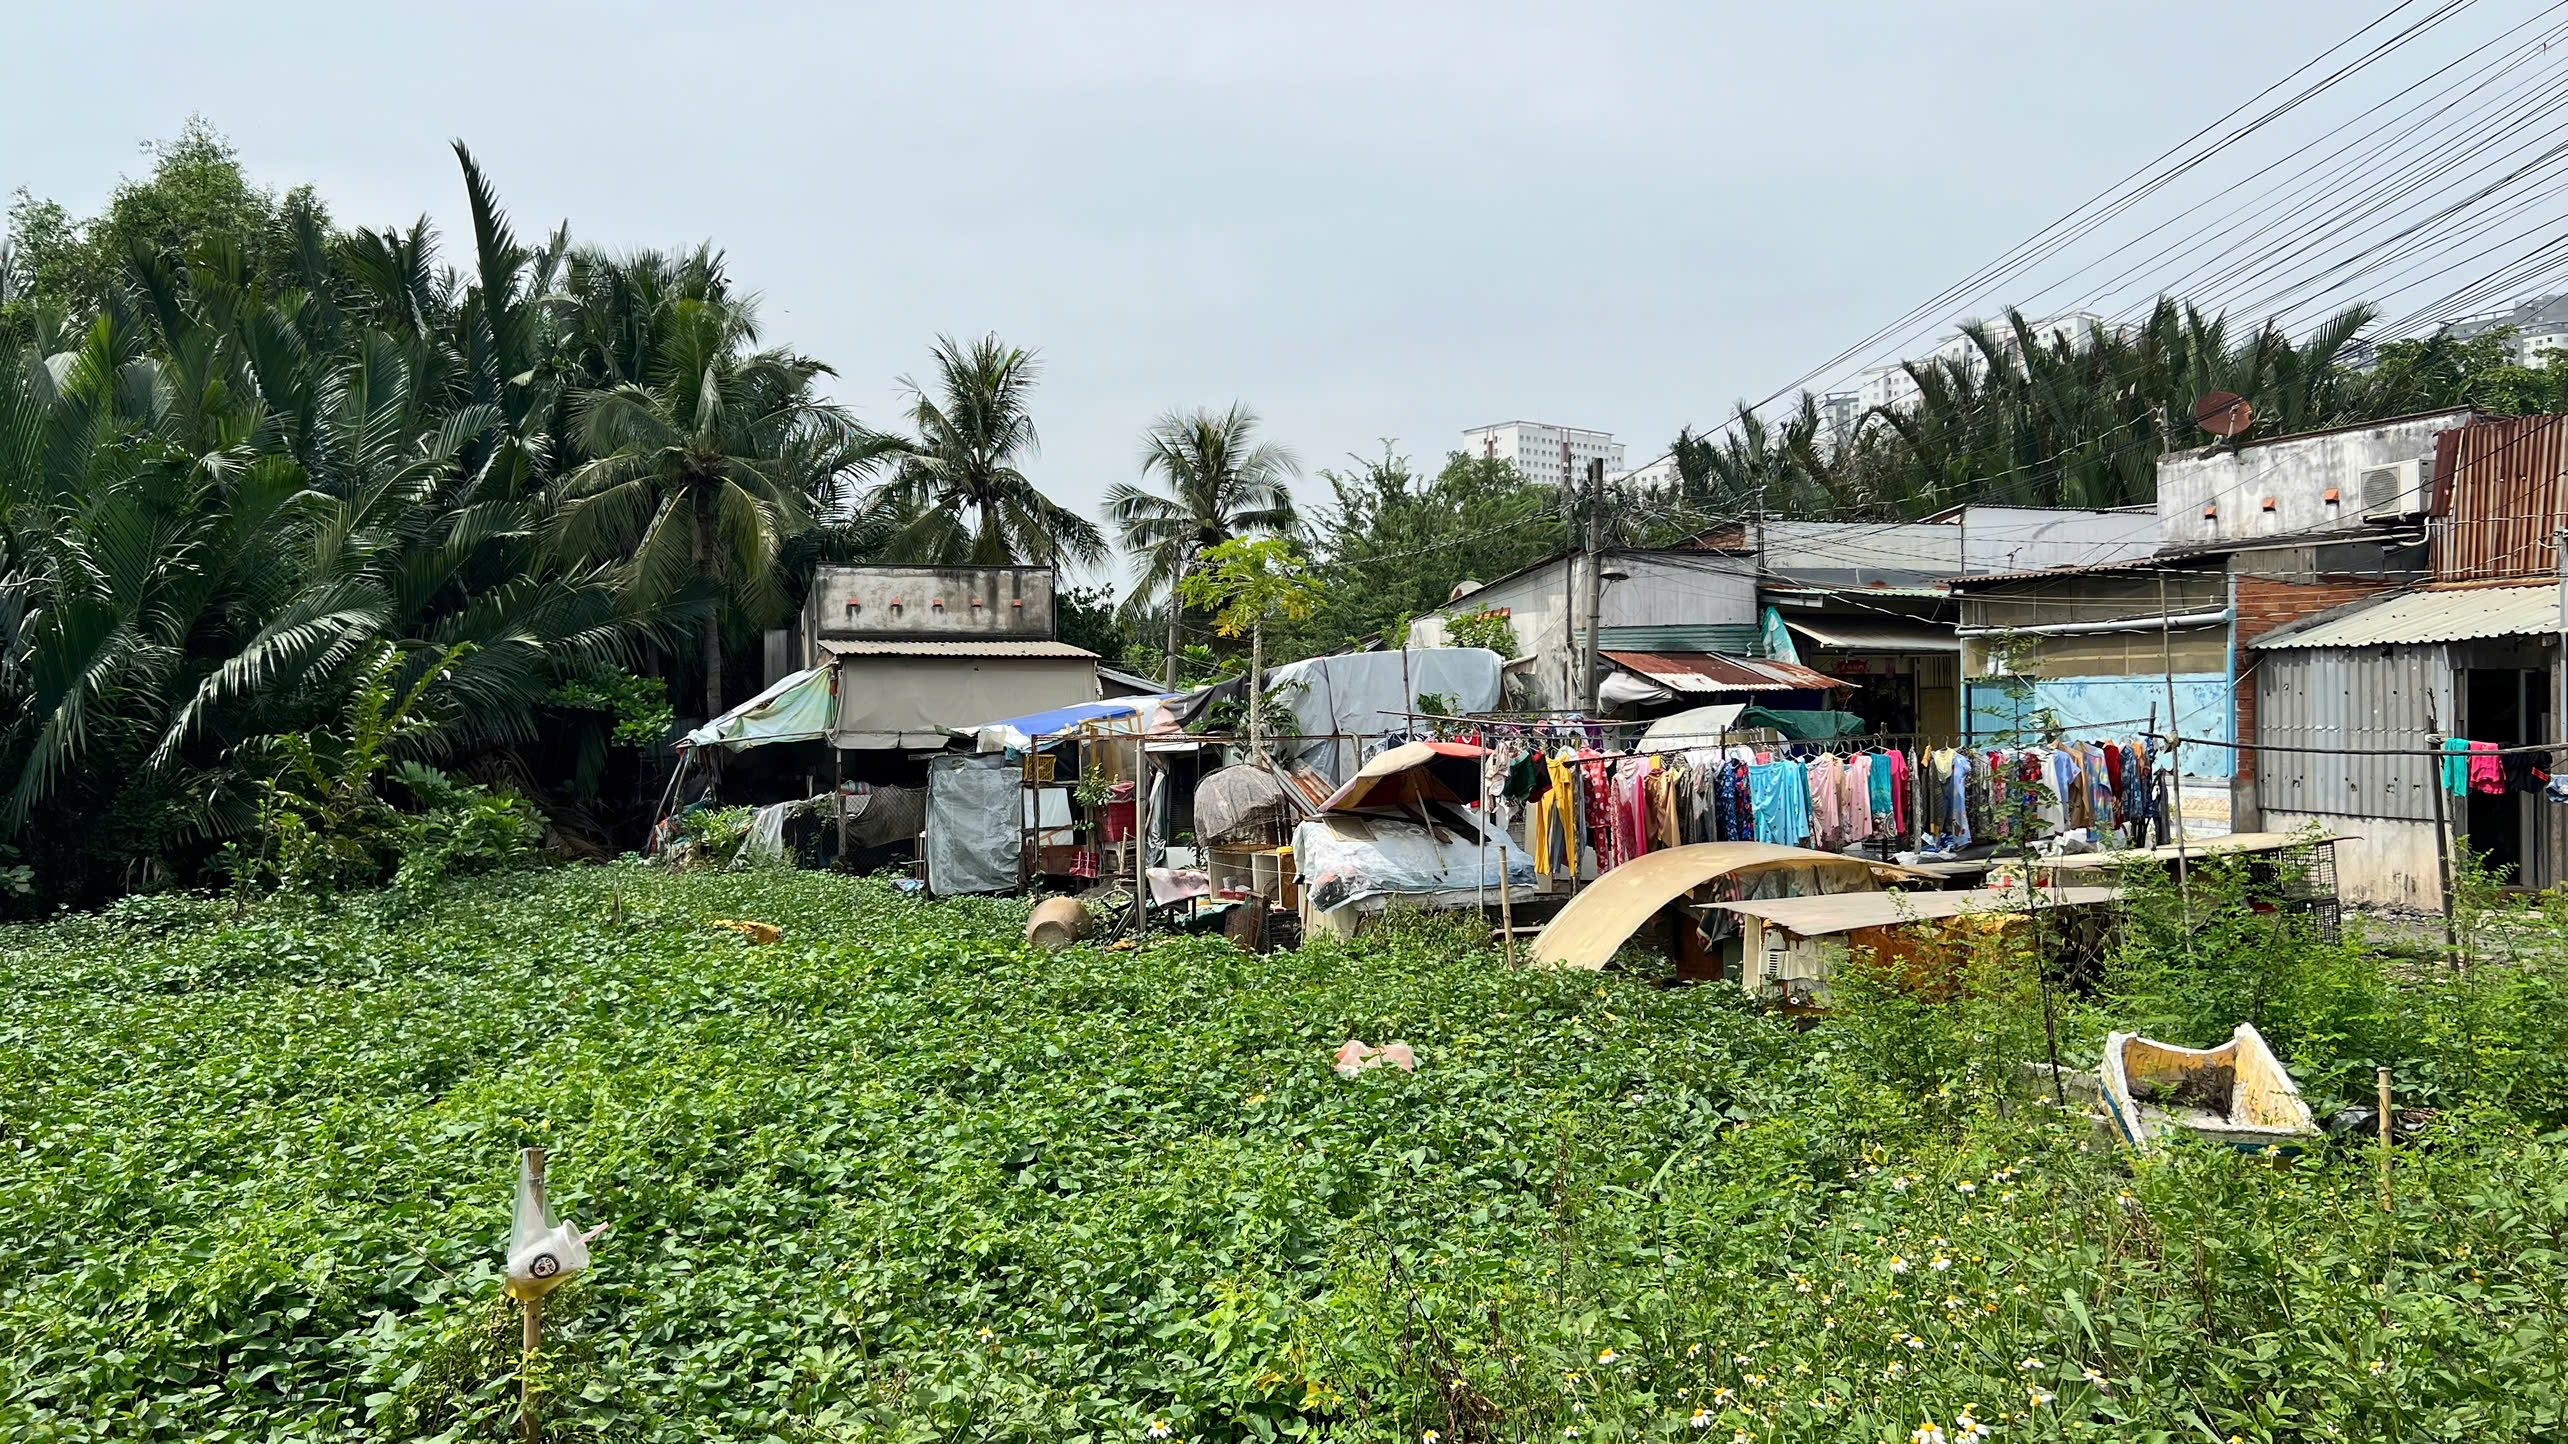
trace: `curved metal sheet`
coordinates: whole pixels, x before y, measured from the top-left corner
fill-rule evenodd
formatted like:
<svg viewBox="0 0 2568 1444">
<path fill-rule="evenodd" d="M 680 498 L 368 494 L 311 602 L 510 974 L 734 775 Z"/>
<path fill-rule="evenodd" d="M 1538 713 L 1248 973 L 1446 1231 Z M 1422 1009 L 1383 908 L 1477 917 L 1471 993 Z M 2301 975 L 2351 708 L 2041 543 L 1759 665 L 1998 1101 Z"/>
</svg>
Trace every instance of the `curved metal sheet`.
<svg viewBox="0 0 2568 1444">
<path fill-rule="evenodd" d="M 1794 846 L 1756 842 L 1696 843 L 1649 853 L 1608 872 L 1571 899 L 1533 941 L 1532 956 L 1535 963 L 1587 969 L 1599 969 L 1644 924 L 1662 908 L 1705 883 L 1724 876 L 1783 867 L 1827 868 L 1879 882 L 1932 881 L 1895 865 Z"/>
</svg>

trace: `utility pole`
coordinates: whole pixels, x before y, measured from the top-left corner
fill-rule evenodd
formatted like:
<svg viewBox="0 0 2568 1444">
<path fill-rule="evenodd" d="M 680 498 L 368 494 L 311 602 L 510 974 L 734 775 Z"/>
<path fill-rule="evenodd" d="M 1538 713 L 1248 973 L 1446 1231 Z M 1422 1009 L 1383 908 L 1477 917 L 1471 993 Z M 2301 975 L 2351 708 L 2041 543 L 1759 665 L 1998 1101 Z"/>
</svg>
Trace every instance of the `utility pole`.
<svg viewBox="0 0 2568 1444">
<path fill-rule="evenodd" d="M 1180 635 L 1183 605 L 1181 590 L 1192 558 L 1181 560 L 1175 576 L 1170 581 L 1168 595 L 1169 616 L 1167 634 L 1168 639 L 1163 669 L 1163 690 L 1173 693 L 1178 690 L 1179 660 L 1181 641 Z"/>
<path fill-rule="evenodd" d="M 1586 617 L 1585 676 L 1586 708 L 1591 715 L 1601 712 L 1600 633 L 1601 628 L 1603 460 L 1595 458 L 1588 466 Z"/>
</svg>

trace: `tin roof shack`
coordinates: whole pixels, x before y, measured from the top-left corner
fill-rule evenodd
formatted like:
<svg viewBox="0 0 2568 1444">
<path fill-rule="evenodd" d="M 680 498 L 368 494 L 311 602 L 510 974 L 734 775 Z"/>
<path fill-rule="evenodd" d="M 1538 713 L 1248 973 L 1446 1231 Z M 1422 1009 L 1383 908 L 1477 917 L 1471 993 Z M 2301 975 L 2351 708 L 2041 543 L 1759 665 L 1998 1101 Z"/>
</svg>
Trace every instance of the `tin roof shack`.
<svg viewBox="0 0 2568 1444">
<path fill-rule="evenodd" d="M 2441 767 L 2428 753 L 2436 733 L 2511 746 L 2556 740 L 2554 670 L 2562 611 L 2556 582 L 2527 586 L 2430 588 L 2364 601 L 2269 634 L 2254 643 L 2260 741 L 2304 750 L 2263 755 L 2256 787 L 2265 828 L 2356 833 L 2365 843 L 2340 857 L 2340 883 L 2348 902 L 2429 910 L 2441 906 L 2434 795 Z M 2491 792 L 2474 786 L 2444 798 L 2452 832 L 2483 853 L 2506 882 L 2547 888 L 2567 879 L 2568 831 L 2559 808 L 2542 800 L 2527 766 L 2518 762 Z"/>
<path fill-rule="evenodd" d="M 839 707 L 829 740 L 840 750 L 942 749 L 954 728 L 1099 698 L 1097 655 L 1057 640 L 1054 571 L 1048 567 L 823 566 L 817 572 L 797 630 L 802 666 L 835 659 L 840 670 Z"/>
<path fill-rule="evenodd" d="M 1601 645 L 1615 649 L 1700 653 L 1750 657 L 1757 655 L 1757 599 L 1751 558 L 1693 549 L 1607 551 L 1601 555 L 1599 612 Z M 1585 596 L 1588 562 L 1582 553 L 1554 557 L 1473 587 L 1436 613 L 1413 621 L 1409 639 L 1412 648 L 1450 646 L 1449 621 L 1491 611 L 1507 617 L 1518 644 L 1506 663 L 1513 695 L 1535 708 L 1577 708 L 1587 700 L 1582 651 L 1586 635 Z"/>
<path fill-rule="evenodd" d="M 2555 532 L 2568 520 L 2560 479 L 2568 464 L 2568 416 L 2489 418 L 2457 411 L 2403 423 L 2400 451 L 2414 445 L 2410 430 L 2439 421 L 2427 466 L 2397 464 L 2397 488 L 2385 480 L 2365 492 L 2369 527 L 2398 567 L 2343 605 L 2245 639 L 2255 670 L 2251 739 L 2321 751 L 2264 753 L 2256 763 L 2255 792 L 2265 829 L 2288 830 L 2307 824 L 2362 834 L 2365 846 L 2344 853 L 2342 883 L 2347 901 L 2428 909 L 2440 904 L 2430 758 L 2380 753 L 2424 752 L 2436 732 L 2511 748 L 2559 739 L 2561 609 Z M 2507 882 L 2544 888 L 2568 880 L 2568 818 L 2526 786 L 2547 757 L 2515 765 L 2493 792 L 2474 787 L 2445 799 L 2453 833 L 2468 838 Z M 2426 478 L 2423 494 L 2403 489 L 2412 470 Z M 2384 591 L 2382 586 L 2428 578 L 2414 590 Z M 2367 749 L 2370 755 L 2331 753 L 2323 749 Z M 2374 492 L 2396 500 L 2372 506 Z"/>
<path fill-rule="evenodd" d="M 2114 886 L 2087 886 L 2038 890 L 1888 891 L 1714 903 L 1707 909 L 1739 917 L 1744 937 L 1741 984 L 1750 994 L 1773 997 L 1794 1009 L 1824 1008 L 1831 977 L 1852 953 L 1868 953 L 1880 964 L 1897 970 L 1906 989 L 1940 1002 L 1955 992 L 1967 951 L 2039 923 L 2045 957 L 2066 960 L 2067 971 L 2082 972 L 2103 944 L 2107 911 L 2121 896 Z"/>
<path fill-rule="evenodd" d="M 2131 736 L 2143 731 L 2152 716 L 2167 731 L 2171 676 L 2177 729 L 2189 736 L 2231 741 L 2229 579 L 2217 563 L 2163 566 L 2145 561 L 1955 579 L 1969 710 L 1967 731 L 1974 741 L 2032 734 L 2042 710 L 2057 716 L 2071 737 Z M 2194 747 L 2180 759 L 2188 776 L 2227 777 L 2232 755 L 2227 748 Z"/>
</svg>

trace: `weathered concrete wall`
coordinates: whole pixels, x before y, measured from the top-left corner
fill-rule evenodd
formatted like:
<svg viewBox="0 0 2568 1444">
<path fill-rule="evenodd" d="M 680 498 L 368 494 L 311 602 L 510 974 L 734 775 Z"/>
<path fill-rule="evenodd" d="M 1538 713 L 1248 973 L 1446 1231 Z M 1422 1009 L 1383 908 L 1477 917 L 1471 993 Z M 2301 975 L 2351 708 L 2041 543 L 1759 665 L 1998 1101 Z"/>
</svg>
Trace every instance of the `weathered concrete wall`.
<svg viewBox="0 0 2568 1444">
<path fill-rule="evenodd" d="M 2263 830 L 2289 833 L 2314 824 L 2330 834 L 2344 834 L 2360 840 L 2338 843 L 2334 849 L 2342 901 L 2354 905 L 2433 911 L 2442 907 L 2434 825 L 2430 822 L 2277 810 L 2269 805 L 2263 809 Z"/>
<path fill-rule="evenodd" d="M 2317 533 L 2364 533 L 2363 500 L 2356 486 L 2363 470 L 2400 461 L 2421 460 L 2420 479 L 2429 483 L 2436 434 L 2463 424 L 2475 412 L 2457 410 L 2252 444 L 2234 451 L 2222 446 L 2163 457 L 2156 472 L 2163 546 L 2178 549 Z M 2337 501 L 2326 500 L 2329 489 L 2338 491 Z"/>
</svg>

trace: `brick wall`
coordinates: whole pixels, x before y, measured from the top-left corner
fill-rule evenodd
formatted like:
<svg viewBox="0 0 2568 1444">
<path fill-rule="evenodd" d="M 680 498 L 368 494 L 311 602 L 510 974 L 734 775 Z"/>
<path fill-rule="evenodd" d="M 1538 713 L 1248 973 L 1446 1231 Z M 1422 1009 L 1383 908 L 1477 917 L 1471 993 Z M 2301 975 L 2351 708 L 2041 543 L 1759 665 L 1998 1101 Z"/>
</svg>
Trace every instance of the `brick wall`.
<svg viewBox="0 0 2568 1444">
<path fill-rule="evenodd" d="M 2236 635 L 2238 675 L 2244 679 L 2234 690 L 2238 740 L 2244 744 L 2256 741 L 2256 689 L 2252 681 L 2255 655 L 2247 649 L 2254 640 L 2293 621 L 2396 588 L 2380 581 L 2304 582 L 2282 581 L 2242 574 L 2236 577 Z M 2257 776 L 2257 753 L 2243 750 L 2238 759 L 2236 776 L 2243 779 Z"/>
</svg>

